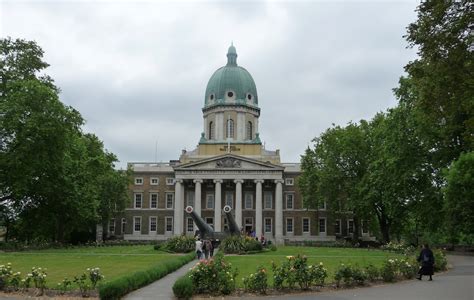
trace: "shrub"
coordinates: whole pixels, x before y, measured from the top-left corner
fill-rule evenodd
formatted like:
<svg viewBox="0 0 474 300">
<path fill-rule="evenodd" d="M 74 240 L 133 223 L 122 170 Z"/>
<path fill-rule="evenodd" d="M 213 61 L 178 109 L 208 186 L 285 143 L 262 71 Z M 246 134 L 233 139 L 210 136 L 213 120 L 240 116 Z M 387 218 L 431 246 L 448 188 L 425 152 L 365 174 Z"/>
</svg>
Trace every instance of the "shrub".
<svg viewBox="0 0 474 300">
<path fill-rule="evenodd" d="M 35 268 L 37 267 L 33 267 L 31 272 L 32 276 L 31 276 L 35 286 L 37 288 L 40 290 L 40 295 L 43 295 L 44 291 L 44 290 L 46 287 L 46 278 L 47 274 L 46 272 L 46 268 L 42 269 L 41 267 Z"/>
<path fill-rule="evenodd" d="M 261 243 L 255 239 L 249 237 L 245 237 L 244 239 L 243 237 L 244 243 L 243 242 L 244 247 L 244 251 L 246 252 L 250 252 L 250 251 L 254 252 L 258 251 L 262 251 L 263 247 Z"/>
<path fill-rule="evenodd" d="M 261 294 L 266 294 L 266 290 L 268 286 L 267 279 L 267 273 L 266 269 L 261 266 L 260 265 L 257 269 L 256 273 L 251 274 L 248 276 L 243 278 L 243 281 L 245 290 L 253 292 L 257 292 Z"/>
<path fill-rule="evenodd" d="M 72 281 L 65 277 L 62 281 L 57 284 L 57 287 L 60 292 L 60 294 L 63 294 L 70 289 L 71 289 Z"/>
<path fill-rule="evenodd" d="M 180 299 L 187 299 L 191 298 L 194 293 L 193 283 L 192 280 L 188 274 L 187 275 L 180 277 L 174 284 L 172 288 L 175 296 Z"/>
<path fill-rule="evenodd" d="M 229 254 L 257 253 L 263 251 L 263 247 L 261 243 L 255 239 L 250 237 L 236 236 L 230 236 L 225 239 L 221 242 L 220 248 L 224 253 Z"/>
<path fill-rule="evenodd" d="M 337 287 L 341 287 L 340 286 L 341 281 L 343 281 L 345 285 L 349 285 L 348 286 L 352 285 L 352 269 L 350 265 L 341 264 L 336 270 L 334 276 L 335 281 Z"/>
<path fill-rule="evenodd" d="M 399 273 L 403 278 L 410 279 L 414 278 L 417 273 L 418 269 L 418 264 L 415 260 L 414 258 L 411 259 L 403 260 L 400 260 L 399 269 Z"/>
<path fill-rule="evenodd" d="M 433 252 L 435 260 L 434 271 L 436 272 L 443 271 L 447 269 L 447 259 L 445 254 L 442 250 L 438 249 L 434 249 Z"/>
<path fill-rule="evenodd" d="M 195 240 L 193 237 L 185 236 L 174 236 L 176 237 L 172 237 L 162 244 L 158 249 L 170 252 L 179 253 L 187 253 L 195 250 Z M 154 248 L 157 249 L 156 245 Z"/>
<path fill-rule="evenodd" d="M 369 264 L 369 265 L 365 267 L 365 272 L 369 281 L 373 282 L 379 279 L 380 273 L 378 268 L 371 264 Z"/>
<path fill-rule="evenodd" d="M 200 260 L 191 270 L 190 278 L 192 279 L 194 291 L 197 293 L 222 294 L 226 295 L 235 290 L 235 278 L 237 274 L 237 270 L 232 268 L 231 264 L 226 262 L 222 252 L 219 252 L 215 257 L 208 260 Z"/>
<path fill-rule="evenodd" d="M 390 259 L 385 262 L 384 263 L 381 269 L 381 274 L 380 274 L 384 282 L 394 282 L 397 274 L 397 263 L 395 260 L 391 259 Z"/>
<path fill-rule="evenodd" d="M 412 246 L 403 244 L 404 243 L 388 242 L 390 243 L 381 246 L 381 249 L 402 254 L 409 255 L 414 253 L 416 249 Z"/>
<path fill-rule="evenodd" d="M 15 272 L 17 273 L 13 273 L 10 279 L 10 283 L 8 283 L 12 286 L 14 290 L 18 290 L 20 286 L 21 282 L 21 272 Z"/>
<path fill-rule="evenodd" d="M 10 277 L 13 275 L 12 266 L 11 268 L 11 263 L 7 263 L 6 265 L 0 265 L 0 290 L 2 290 L 8 285 Z"/>
<path fill-rule="evenodd" d="M 319 265 L 308 265 L 306 256 L 297 255 L 299 256 L 287 256 L 287 260 L 282 263 L 281 266 L 277 266 L 273 261 L 272 265 L 274 284 L 275 289 L 282 289 L 285 281 L 289 288 L 294 288 L 295 284 L 299 285 L 301 289 L 308 289 L 313 285 L 323 285 L 328 273 L 321 262 Z"/>
<path fill-rule="evenodd" d="M 86 273 L 84 273 L 80 276 L 75 276 L 73 281 L 78 285 L 81 293 L 82 297 L 87 297 L 89 296 L 89 292 L 91 289 L 91 284 L 88 282 Z"/>
</svg>

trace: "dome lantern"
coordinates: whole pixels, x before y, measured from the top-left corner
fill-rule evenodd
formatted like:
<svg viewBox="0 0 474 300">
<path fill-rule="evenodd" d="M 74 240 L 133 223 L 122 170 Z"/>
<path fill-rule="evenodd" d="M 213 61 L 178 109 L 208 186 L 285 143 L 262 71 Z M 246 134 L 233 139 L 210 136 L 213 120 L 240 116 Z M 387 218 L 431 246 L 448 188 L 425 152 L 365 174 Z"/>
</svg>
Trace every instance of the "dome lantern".
<svg viewBox="0 0 474 300">
<path fill-rule="evenodd" d="M 232 43 L 228 50 L 227 56 L 228 60 L 227 62 L 227 66 L 237 66 L 237 62 L 236 62 L 238 54 L 237 56 L 236 48 L 232 45 L 234 44 Z"/>
</svg>

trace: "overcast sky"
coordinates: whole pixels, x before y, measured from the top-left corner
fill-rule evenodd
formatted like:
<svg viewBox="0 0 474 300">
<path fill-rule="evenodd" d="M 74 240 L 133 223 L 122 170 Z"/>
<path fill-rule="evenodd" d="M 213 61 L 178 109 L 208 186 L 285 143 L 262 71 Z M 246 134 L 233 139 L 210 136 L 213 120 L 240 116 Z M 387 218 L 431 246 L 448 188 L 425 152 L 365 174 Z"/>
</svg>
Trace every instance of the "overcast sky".
<svg viewBox="0 0 474 300">
<path fill-rule="evenodd" d="M 232 40 L 238 52 L 237 62 L 251 73 L 256 83 L 261 111 L 259 126 L 260 136 L 269 150 L 281 149 L 282 162 L 297 162 L 312 139 L 334 124 L 341 125 L 373 117 L 377 113 L 397 104 L 392 92 L 403 72 L 403 68 L 416 54 L 403 38 L 407 25 L 416 19 L 415 9 L 419 1 L 195 1 L 6 1 L 0 0 L 0 32 L 2 37 L 8 36 L 36 41 L 45 51 L 45 60 L 51 65 L 47 72 L 61 89 L 61 101 L 79 110 L 86 122 L 84 130 L 98 135 L 108 150 L 116 154 L 120 160 L 119 167 L 125 167 L 127 162 L 154 162 L 156 142 L 158 162 L 177 159 L 182 149 L 192 150 L 197 146 L 202 130 L 202 110 L 207 82 L 215 70 L 226 64 L 227 50 Z"/>
</svg>

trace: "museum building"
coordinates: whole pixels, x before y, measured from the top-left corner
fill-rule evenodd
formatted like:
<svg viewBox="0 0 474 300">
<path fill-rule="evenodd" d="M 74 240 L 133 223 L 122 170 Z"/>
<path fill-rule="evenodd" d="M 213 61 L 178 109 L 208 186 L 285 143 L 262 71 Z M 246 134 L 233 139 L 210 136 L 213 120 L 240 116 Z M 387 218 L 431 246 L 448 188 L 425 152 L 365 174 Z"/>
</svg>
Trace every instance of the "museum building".
<svg viewBox="0 0 474 300">
<path fill-rule="evenodd" d="M 167 163 L 128 163 L 133 172 L 133 181 L 129 187 L 130 202 L 123 215 L 113 218 L 109 224 L 108 235 L 127 240 L 163 240 L 175 235 L 193 235 L 197 228 L 192 219 L 185 211 L 186 206 L 192 206 L 195 212 L 218 232 L 228 230 L 227 220 L 222 211 L 224 206 L 229 205 L 236 222 L 244 232 L 255 231 L 257 238 L 262 236 L 279 244 L 288 241 L 331 241 L 351 235 L 354 229 L 354 224 L 348 213 L 332 213 L 323 205 L 317 209 L 306 209 L 303 205 L 302 198 L 298 190 L 297 179 L 301 172 L 299 163 L 281 163 L 279 150 L 273 151 L 267 150 L 262 144 L 259 133 L 259 119 L 261 110 L 255 82 L 248 71 L 237 64 L 237 52 L 233 45 L 228 49 L 226 65 L 216 70 L 209 80 L 205 93 L 203 112 L 203 130 L 197 148 L 191 151 L 183 150 L 178 160 Z M 369 236 L 366 226 L 361 226 L 361 236 Z"/>
</svg>

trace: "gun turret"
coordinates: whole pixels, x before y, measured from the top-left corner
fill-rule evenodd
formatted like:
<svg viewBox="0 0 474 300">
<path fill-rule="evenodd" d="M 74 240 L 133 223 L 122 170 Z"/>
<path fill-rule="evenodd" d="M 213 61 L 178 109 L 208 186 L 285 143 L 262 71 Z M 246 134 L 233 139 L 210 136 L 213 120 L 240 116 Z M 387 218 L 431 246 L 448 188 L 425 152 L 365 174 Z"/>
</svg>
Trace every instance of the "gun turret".
<svg viewBox="0 0 474 300">
<path fill-rule="evenodd" d="M 191 217 L 199 229 L 201 236 L 201 238 L 214 238 L 214 231 L 212 227 L 211 227 L 206 223 L 204 221 L 197 213 L 193 211 L 193 207 L 189 206 L 187 206 L 185 210 Z"/>
<path fill-rule="evenodd" d="M 226 205 L 223 209 L 223 210 L 226 215 L 228 222 L 229 227 L 229 231 L 231 235 L 239 235 L 240 233 L 240 229 L 232 215 L 231 210 L 232 212 L 232 208 L 230 206 Z"/>
</svg>

